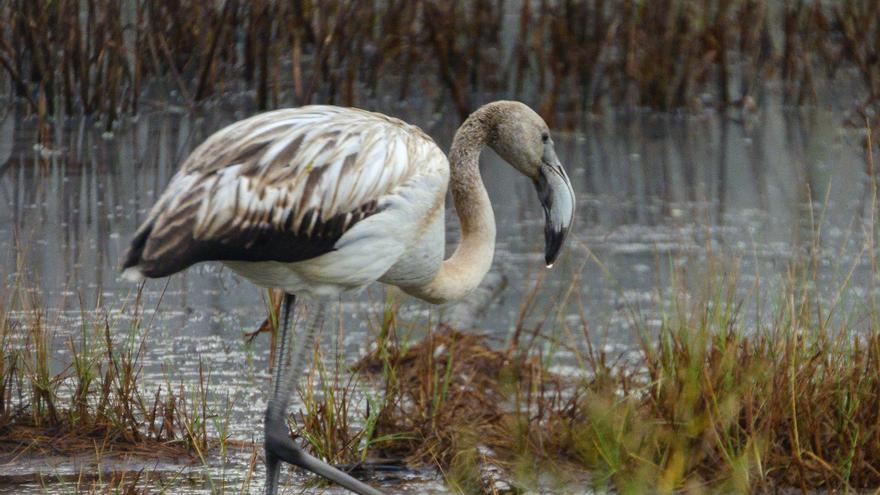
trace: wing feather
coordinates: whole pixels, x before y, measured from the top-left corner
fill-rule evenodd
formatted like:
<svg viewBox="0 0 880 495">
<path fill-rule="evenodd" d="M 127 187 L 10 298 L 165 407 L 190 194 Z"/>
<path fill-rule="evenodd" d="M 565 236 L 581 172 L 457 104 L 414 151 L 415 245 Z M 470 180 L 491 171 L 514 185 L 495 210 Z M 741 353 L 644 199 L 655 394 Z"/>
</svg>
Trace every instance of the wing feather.
<svg viewBox="0 0 880 495">
<path fill-rule="evenodd" d="M 189 155 L 138 231 L 124 260 L 122 268 L 137 267 L 145 276 L 160 277 L 179 271 L 195 263 L 208 260 L 301 261 L 328 252 L 343 233 L 359 221 L 383 209 L 383 199 L 415 175 L 426 172 L 427 164 L 436 164 L 440 149 L 420 129 L 386 116 L 360 110 L 326 106 L 313 106 L 264 113 L 233 124 L 215 133 Z"/>
</svg>

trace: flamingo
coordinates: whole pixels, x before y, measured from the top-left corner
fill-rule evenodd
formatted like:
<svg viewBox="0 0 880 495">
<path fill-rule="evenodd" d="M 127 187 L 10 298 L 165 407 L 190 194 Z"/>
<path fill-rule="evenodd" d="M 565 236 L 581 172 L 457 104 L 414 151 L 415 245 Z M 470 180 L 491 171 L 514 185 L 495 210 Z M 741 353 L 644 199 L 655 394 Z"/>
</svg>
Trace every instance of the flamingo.
<svg viewBox="0 0 880 495">
<path fill-rule="evenodd" d="M 373 495 L 381 492 L 307 453 L 292 441 L 284 418 L 288 402 L 330 300 L 379 280 L 429 303 L 438 304 L 462 298 L 479 284 L 492 264 L 496 232 L 493 209 L 479 172 L 479 155 L 486 145 L 534 183 L 545 213 L 544 260 L 548 268 L 556 261 L 573 220 L 576 198 L 556 153 L 546 122 L 525 103 L 498 100 L 474 111 L 456 131 L 448 158 L 428 135 L 417 127 L 388 116 L 359 109 L 317 105 L 266 112 L 232 124 L 209 137 L 189 155 L 136 232 L 121 265 L 124 277 L 133 281 L 170 276 L 200 262 L 218 261 L 258 286 L 283 290 L 280 336 L 272 390 L 264 418 L 264 441 L 267 476 L 266 494 L 276 495 L 281 461 L 320 475 L 354 492 Z M 445 240 L 444 220 L 446 191 L 450 190 L 461 229 L 461 239 L 452 256 L 444 260 Z M 292 312 L 305 312 L 298 339 L 291 332 Z M 310 301 L 307 308 L 296 304 L 296 298 Z"/>
</svg>

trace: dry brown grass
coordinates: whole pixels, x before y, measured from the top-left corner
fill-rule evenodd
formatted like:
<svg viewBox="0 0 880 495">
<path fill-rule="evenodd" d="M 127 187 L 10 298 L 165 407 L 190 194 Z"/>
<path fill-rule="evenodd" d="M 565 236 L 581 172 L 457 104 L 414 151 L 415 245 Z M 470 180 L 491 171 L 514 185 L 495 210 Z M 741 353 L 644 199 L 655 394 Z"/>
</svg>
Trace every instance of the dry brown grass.
<svg viewBox="0 0 880 495">
<path fill-rule="evenodd" d="M 472 435 L 479 432 L 487 447 L 500 447 L 506 443 L 494 436 L 502 434 L 497 427 L 506 414 L 508 391 L 512 383 L 529 382 L 535 379 L 540 369 L 533 363 L 515 362 L 506 353 L 490 348 L 484 337 L 462 333 L 443 326 L 432 332 L 424 339 L 404 350 L 395 345 L 366 357 L 356 366 L 359 371 L 384 377 L 385 397 L 392 398 L 378 416 L 377 432 L 394 432 L 405 437 L 385 449 L 390 455 L 403 455 L 413 461 L 451 465 L 462 449 L 461 435 Z"/>
<path fill-rule="evenodd" d="M 521 99 L 537 107 L 554 127 L 575 128 L 589 112 L 600 112 L 610 107 L 670 109 L 761 105 L 768 81 L 780 81 L 784 98 L 791 104 L 816 103 L 823 79 L 859 80 L 856 109 L 875 124 L 880 93 L 876 46 L 880 35 L 880 18 L 875 0 L 818 1 L 725 0 L 716 2 L 595 0 L 522 2 L 520 12 L 511 12 L 509 3 L 489 1 L 395 0 L 384 2 L 341 0 L 282 2 L 205 2 L 190 0 L 64 0 L 0 2 L 0 64 L 18 99 L 27 102 L 27 113 L 38 115 L 47 126 L 54 116 L 83 114 L 100 116 L 109 131 L 121 114 L 137 114 L 146 105 L 173 103 L 188 105 L 243 89 L 252 91 L 254 106 L 259 109 L 314 103 L 361 105 L 385 94 L 404 100 L 415 95 L 466 116 L 478 103 L 471 95 L 482 93 Z M 523 35 L 510 43 L 501 38 L 507 23 L 518 22 Z M 832 96 L 850 99 L 850 93 Z"/>
<path fill-rule="evenodd" d="M 539 472 L 554 472 L 563 482 L 590 477 L 597 488 L 609 485 L 624 493 L 642 493 L 649 489 L 665 493 L 771 492 L 783 486 L 808 491 L 818 489 L 866 489 L 880 486 L 880 349 L 880 330 L 854 336 L 848 322 L 831 324 L 812 293 L 801 290 L 802 280 L 791 278 L 768 327 L 747 330 L 734 276 L 720 276 L 703 287 L 705 297 L 673 296 L 658 334 L 651 336 L 634 321 L 634 330 L 644 338 L 635 359 L 621 360 L 593 349 L 581 354 L 584 378 L 559 376 L 547 370 L 548 357 L 535 349 L 524 353 L 489 345 L 485 338 L 440 327 L 415 344 L 396 343 L 393 325 L 384 332 L 385 345 L 356 365 L 359 375 L 373 377 L 384 390 L 384 402 L 370 435 L 393 435 L 371 448 L 372 455 L 405 459 L 412 465 L 436 465 L 455 488 L 472 494 L 492 491 L 489 467 L 502 467 L 507 480 L 526 487 L 537 482 Z"/>
</svg>

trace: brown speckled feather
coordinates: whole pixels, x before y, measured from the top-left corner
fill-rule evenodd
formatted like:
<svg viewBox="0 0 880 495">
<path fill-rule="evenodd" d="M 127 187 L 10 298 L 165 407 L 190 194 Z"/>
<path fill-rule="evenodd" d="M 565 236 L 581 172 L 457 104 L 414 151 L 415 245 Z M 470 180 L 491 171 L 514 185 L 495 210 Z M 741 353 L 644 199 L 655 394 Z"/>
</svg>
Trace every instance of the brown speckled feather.
<svg viewBox="0 0 880 495">
<path fill-rule="evenodd" d="M 418 153 L 429 147 L 435 149 L 434 142 L 418 128 L 387 116 L 355 109 L 325 106 L 312 106 L 264 113 L 231 125 L 212 135 L 187 158 L 136 234 L 122 264 L 123 268 L 136 267 L 147 277 L 163 277 L 201 261 L 216 260 L 295 262 L 312 258 L 332 250 L 336 241 L 357 222 L 381 210 L 382 199 L 418 171 Z"/>
</svg>

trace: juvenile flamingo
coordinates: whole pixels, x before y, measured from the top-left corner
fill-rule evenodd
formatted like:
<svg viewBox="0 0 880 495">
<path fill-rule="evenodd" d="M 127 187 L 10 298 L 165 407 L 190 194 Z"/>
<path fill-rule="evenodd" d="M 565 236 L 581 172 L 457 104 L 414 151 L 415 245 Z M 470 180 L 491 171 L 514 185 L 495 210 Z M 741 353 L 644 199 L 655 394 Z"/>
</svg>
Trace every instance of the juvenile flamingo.
<svg viewBox="0 0 880 495">
<path fill-rule="evenodd" d="M 483 106 L 468 117 L 455 134 L 448 159 L 434 141 L 419 128 L 386 115 L 350 108 L 311 106 L 273 111 L 239 121 L 213 134 L 189 155 L 136 233 L 122 263 L 123 275 L 131 281 L 169 276 L 202 261 L 219 261 L 258 286 L 283 290 L 282 320 L 273 390 L 265 415 L 266 494 L 276 495 L 280 461 L 291 463 L 361 494 L 379 494 L 377 490 L 304 452 L 291 438 L 284 420 L 289 398 L 330 300 L 376 281 L 400 287 L 405 292 L 434 305 L 461 298 L 477 286 L 490 268 L 494 252 L 496 229 L 493 210 L 479 171 L 479 154 L 486 145 L 534 183 L 545 213 L 545 262 L 549 268 L 557 258 L 574 217 L 575 199 L 568 177 L 558 159 L 546 123 L 526 105 L 512 101 L 498 101 Z M 446 190 L 450 190 L 461 227 L 461 239 L 452 256 L 444 261 L 445 239 L 444 223 Z M 295 345 L 288 345 L 295 295 L 311 301 Z"/>
</svg>

